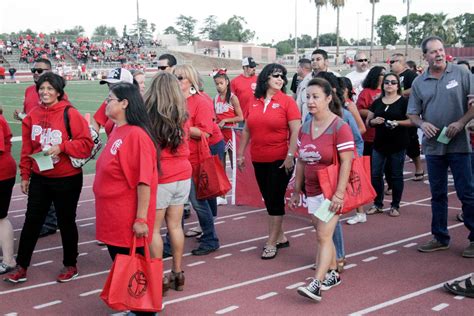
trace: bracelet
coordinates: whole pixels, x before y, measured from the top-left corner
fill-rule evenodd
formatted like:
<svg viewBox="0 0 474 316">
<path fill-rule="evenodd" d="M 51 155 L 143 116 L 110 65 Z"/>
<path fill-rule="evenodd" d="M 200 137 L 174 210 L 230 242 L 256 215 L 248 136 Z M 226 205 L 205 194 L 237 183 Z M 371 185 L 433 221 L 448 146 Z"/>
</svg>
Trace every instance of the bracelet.
<svg viewBox="0 0 474 316">
<path fill-rule="evenodd" d="M 341 200 L 344 200 L 344 197 L 340 198 L 342 197 L 340 197 L 335 194 L 334 195 L 335 197 Z"/>
<path fill-rule="evenodd" d="M 288 153 L 287 156 L 290 157 L 294 157 L 294 154 L 290 153 Z"/>
<path fill-rule="evenodd" d="M 147 221 L 145 219 L 141 218 L 136 218 L 134 222 L 134 223 L 138 223 L 147 224 Z"/>
</svg>

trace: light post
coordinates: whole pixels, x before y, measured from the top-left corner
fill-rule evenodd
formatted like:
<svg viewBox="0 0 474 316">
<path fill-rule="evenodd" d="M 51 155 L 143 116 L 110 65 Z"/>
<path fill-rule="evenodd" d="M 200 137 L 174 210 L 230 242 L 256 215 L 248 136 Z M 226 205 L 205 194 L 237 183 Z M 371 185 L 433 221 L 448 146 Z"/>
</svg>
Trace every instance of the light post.
<svg viewBox="0 0 474 316">
<path fill-rule="evenodd" d="M 357 14 L 357 47 L 359 50 L 359 39 L 360 41 L 359 32 L 359 18 L 362 13 L 363 12 L 359 12 L 355 13 Z"/>
</svg>

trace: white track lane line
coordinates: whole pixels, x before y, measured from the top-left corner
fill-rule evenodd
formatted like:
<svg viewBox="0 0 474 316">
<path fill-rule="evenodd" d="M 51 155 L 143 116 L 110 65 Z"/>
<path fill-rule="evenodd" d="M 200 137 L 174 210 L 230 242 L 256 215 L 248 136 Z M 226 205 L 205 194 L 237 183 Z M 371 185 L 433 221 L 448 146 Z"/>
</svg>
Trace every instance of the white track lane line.
<svg viewBox="0 0 474 316">
<path fill-rule="evenodd" d="M 432 310 L 438 312 L 444 309 L 450 305 L 446 303 L 442 303 L 438 305 L 437 305 L 432 308 Z"/>
<path fill-rule="evenodd" d="M 306 284 L 303 282 L 299 282 L 294 284 L 293 284 L 286 287 L 286 289 L 290 289 L 289 290 L 297 288 Z"/>
<path fill-rule="evenodd" d="M 369 257 L 365 259 L 361 260 L 364 262 L 370 262 L 375 260 L 379 258 L 375 256 L 370 256 L 372 257 Z"/>
<path fill-rule="evenodd" d="M 15 312 L 11 312 L 3 315 L 6 316 L 16 316 L 19 314 Z"/>
<path fill-rule="evenodd" d="M 305 233 L 301 233 L 297 234 L 290 236 L 292 238 L 296 238 L 301 237 L 305 235 Z"/>
<path fill-rule="evenodd" d="M 95 225 L 95 223 L 88 223 L 79 225 L 81 227 L 85 227 L 93 225 Z"/>
<path fill-rule="evenodd" d="M 454 299 L 458 300 L 462 300 L 466 297 L 464 296 L 455 296 Z"/>
<path fill-rule="evenodd" d="M 228 254 L 225 254 L 214 257 L 216 259 L 222 259 L 233 255 L 230 253 L 226 253 Z"/>
<path fill-rule="evenodd" d="M 87 296 L 96 294 L 102 292 L 102 289 L 98 289 L 94 290 L 86 292 L 79 294 L 80 297 L 85 297 Z"/>
<path fill-rule="evenodd" d="M 206 262 L 204 261 L 196 261 L 198 262 L 191 263 L 186 266 L 191 267 L 203 264 Z"/>
<path fill-rule="evenodd" d="M 382 253 L 385 255 L 388 255 L 398 252 L 398 250 L 390 250 Z"/>
<path fill-rule="evenodd" d="M 53 262 L 52 260 L 48 260 L 48 261 L 39 262 L 39 263 L 32 264 L 32 266 L 36 267 L 48 264 Z"/>
<path fill-rule="evenodd" d="M 416 243 L 410 243 L 403 246 L 405 248 L 409 248 L 414 246 L 418 244 Z"/>
<path fill-rule="evenodd" d="M 246 216 L 242 216 L 234 218 L 233 219 L 234 221 L 244 219 L 248 217 Z"/>
<path fill-rule="evenodd" d="M 223 314 L 233 311 L 239 308 L 239 306 L 233 305 L 217 311 L 214 313 L 219 315 Z"/>
<path fill-rule="evenodd" d="M 264 300 L 271 297 L 278 295 L 278 293 L 276 292 L 270 292 L 265 294 L 264 294 L 260 296 L 256 297 L 256 299 L 260 300 Z"/>
<path fill-rule="evenodd" d="M 255 246 L 254 246 L 252 247 L 245 248 L 240 250 L 240 252 L 245 252 L 250 251 L 258 248 Z"/>
<path fill-rule="evenodd" d="M 62 303 L 62 301 L 60 300 L 56 300 L 54 301 L 53 301 L 46 303 L 34 306 L 33 308 L 36 309 L 41 309 L 55 305 Z"/>
<path fill-rule="evenodd" d="M 425 288 L 421 290 L 404 295 L 399 297 L 367 308 L 353 313 L 349 314 L 349 316 L 355 316 L 364 315 L 387 307 L 404 301 L 416 297 L 420 296 L 424 294 L 440 288 L 447 282 L 451 282 L 455 280 L 466 278 L 470 276 L 470 274 L 465 274 L 467 275 L 460 276 L 454 279 L 450 280 Z"/>
<path fill-rule="evenodd" d="M 356 265 L 358 264 L 349 264 L 344 266 L 344 270 L 350 269 L 358 266 Z"/>
</svg>

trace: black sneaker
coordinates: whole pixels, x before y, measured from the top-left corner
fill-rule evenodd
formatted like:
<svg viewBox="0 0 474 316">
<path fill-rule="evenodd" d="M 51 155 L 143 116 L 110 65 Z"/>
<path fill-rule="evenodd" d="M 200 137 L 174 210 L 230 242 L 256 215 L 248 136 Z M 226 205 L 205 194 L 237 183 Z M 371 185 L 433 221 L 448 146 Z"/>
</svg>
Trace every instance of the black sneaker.
<svg viewBox="0 0 474 316">
<path fill-rule="evenodd" d="M 325 291 L 330 289 L 335 286 L 339 285 L 341 283 L 341 279 L 338 272 L 335 270 L 330 270 L 326 275 L 325 279 L 322 283 L 321 288 L 321 290 Z"/>
<path fill-rule="evenodd" d="M 321 283 L 318 279 L 313 279 L 309 285 L 305 287 L 298 287 L 297 292 L 301 295 L 316 301 L 321 301 L 322 297 L 321 296 Z"/>
</svg>

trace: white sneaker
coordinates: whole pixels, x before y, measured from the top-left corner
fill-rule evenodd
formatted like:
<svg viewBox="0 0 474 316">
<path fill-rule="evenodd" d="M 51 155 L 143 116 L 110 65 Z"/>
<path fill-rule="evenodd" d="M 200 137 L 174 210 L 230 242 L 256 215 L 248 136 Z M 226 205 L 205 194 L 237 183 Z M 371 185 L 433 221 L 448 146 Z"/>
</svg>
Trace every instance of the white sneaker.
<svg viewBox="0 0 474 316">
<path fill-rule="evenodd" d="M 217 197 L 217 205 L 227 205 L 228 203 L 226 199 L 221 197 Z"/>
<path fill-rule="evenodd" d="M 359 223 L 365 223 L 367 220 L 366 214 L 364 213 L 356 213 L 356 215 L 355 215 L 347 221 L 347 224 L 352 225 Z"/>
</svg>

